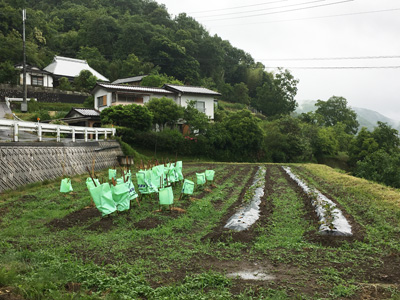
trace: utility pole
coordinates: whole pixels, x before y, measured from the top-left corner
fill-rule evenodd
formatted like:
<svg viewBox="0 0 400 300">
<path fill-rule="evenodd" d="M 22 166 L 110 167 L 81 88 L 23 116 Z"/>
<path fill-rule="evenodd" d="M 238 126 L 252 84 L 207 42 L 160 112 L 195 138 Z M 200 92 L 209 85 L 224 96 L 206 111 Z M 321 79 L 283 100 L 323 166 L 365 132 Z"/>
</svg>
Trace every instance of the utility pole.
<svg viewBox="0 0 400 300">
<path fill-rule="evenodd" d="M 23 27 L 23 101 L 21 105 L 21 112 L 27 112 L 27 95 L 26 76 L 26 56 L 25 38 L 25 27 L 26 13 L 26 9 L 23 9 L 22 11 Z"/>
</svg>

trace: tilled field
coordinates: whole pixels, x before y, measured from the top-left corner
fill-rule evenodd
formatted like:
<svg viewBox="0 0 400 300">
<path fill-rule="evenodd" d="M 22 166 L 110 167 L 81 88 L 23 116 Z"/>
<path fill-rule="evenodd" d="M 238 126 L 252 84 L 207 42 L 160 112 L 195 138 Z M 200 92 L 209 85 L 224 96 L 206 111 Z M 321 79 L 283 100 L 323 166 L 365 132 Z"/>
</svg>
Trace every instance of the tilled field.
<svg viewBox="0 0 400 300">
<path fill-rule="evenodd" d="M 159 209 L 155 196 L 146 196 L 139 205 L 133 200 L 129 210 L 104 217 L 93 207 L 82 176 L 73 178 L 74 193 L 62 194 L 58 192 L 59 182 L 5 195 L 0 202 L 0 299 L 61 299 L 77 297 L 95 299 L 118 299 L 124 297 L 128 299 L 247 299 L 251 298 L 276 299 L 337 299 L 383 299 L 400 297 L 400 209 L 396 205 L 382 204 L 379 199 L 370 199 L 363 191 L 347 193 L 345 188 L 335 185 L 313 172 L 312 166 L 292 166 L 293 172 L 321 191 L 337 205 L 352 227 L 352 236 L 321 235 L 318 231 L 320 221 L 311 202 L 312 195 L 307 194 L 285 173 L 280 165 L 184 163 L 184 177 L 195 181 L 195 173 L 210 169 L 217 171 L 214 182 L 203 187 L 196 187 L 194 194 L 178 200 L 182 183 L 174 185 L 175 210 Z M 239 208 L 250 204 L 249 190 L 260 167 L 266 168 L 258 221 L 248 229 L 238 232 L 224 228 L 228 220 Z"/>
</svg>

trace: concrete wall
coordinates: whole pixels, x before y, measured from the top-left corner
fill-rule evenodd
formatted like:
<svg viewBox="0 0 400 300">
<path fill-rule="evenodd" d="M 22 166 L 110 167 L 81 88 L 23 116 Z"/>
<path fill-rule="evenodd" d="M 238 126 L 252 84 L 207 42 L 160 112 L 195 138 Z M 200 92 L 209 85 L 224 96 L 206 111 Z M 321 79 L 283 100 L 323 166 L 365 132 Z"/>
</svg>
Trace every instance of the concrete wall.
<svg viewBox="0 0 400 300">
<path fill-rule="evenodd" d="M 123 155 L 118 142 L 114 141 L 103 141 L 99 142 L 75 143 L 24 143 L 0 143 L 0 193 L 9 189 L 14 189 L 26 184 L 61 177 L 63 173 L 63 162 L 65 165 L 65 175 L 71 176 L 79 174 L 87 173 L 86 167 L 91 168 L 93 157 L 95 160 L 95 170 L 99 170 L 113 166 L 117 163 L 117 156 Z"/>
</svg>

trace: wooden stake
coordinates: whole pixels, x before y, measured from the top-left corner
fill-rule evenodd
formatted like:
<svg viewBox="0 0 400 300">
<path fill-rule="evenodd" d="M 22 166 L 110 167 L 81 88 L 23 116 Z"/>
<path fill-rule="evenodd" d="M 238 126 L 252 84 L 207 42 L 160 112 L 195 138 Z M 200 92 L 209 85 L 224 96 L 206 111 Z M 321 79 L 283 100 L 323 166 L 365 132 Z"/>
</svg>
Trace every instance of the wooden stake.
<svg viewBox="0 0 400 300">
<path fill-rule="evenodd" d="M 91 178 L 93 182 L 95 187 L 97 187 L 96 182 L 95 182 L 93 177 L 89 169 L 89 167 L 86 167 L 87 171 L 88 171 L 89 175 Z"/>
</svg>

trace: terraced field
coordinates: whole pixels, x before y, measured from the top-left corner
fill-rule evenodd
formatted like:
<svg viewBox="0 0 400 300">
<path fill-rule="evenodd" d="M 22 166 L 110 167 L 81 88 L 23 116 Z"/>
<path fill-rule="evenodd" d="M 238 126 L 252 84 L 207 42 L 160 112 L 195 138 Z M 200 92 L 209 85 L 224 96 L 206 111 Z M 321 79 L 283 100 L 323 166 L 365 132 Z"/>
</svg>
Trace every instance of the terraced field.
<svg viewBox="0 0 400 300">
<path fill-rule="evenodd" d="M 216 171 L 215 184 L 196 188 L 195 193 L 178 200 L 181 187 L 180 182 L 174 186 L 175 206 L 181 209 L 156 211 L 159 207 L 155 197 L 146 197 L 138 204 L 132 201 L 130 210 L 103 217 L 91 203 L 91 199 L 86 189 L 84 175 L 72 179 L 74 193 L 59 194 L 59 181 L 38 184 L 1 195 L 0 206 L 0 299 L 322 299 L 400 299 L 400 191 L 342 174 L 322 165 L 290 165 L 292 172 L 310 186 L 316 188 L 334 202 L 351 226 L 352 236 L 339 236 L 319 233 L 321 222 L 312 203 L 314 195 L 303 191 L 279 165 L 184 163 L 184 177 L 194 180 L 196 172 L 212 169 Z M 265 168 L 263 187 L 258 220 L 249 229 L 238 232 L 225 228 L 226 223 L 237 210 L 250 204 L 253 194 L 252 184 L 260 167 Z"/>
</svg>

